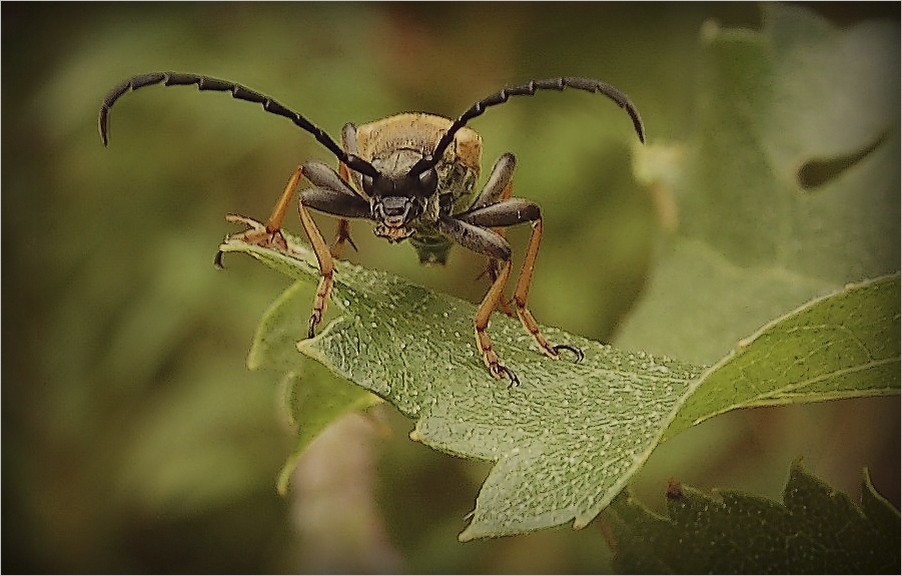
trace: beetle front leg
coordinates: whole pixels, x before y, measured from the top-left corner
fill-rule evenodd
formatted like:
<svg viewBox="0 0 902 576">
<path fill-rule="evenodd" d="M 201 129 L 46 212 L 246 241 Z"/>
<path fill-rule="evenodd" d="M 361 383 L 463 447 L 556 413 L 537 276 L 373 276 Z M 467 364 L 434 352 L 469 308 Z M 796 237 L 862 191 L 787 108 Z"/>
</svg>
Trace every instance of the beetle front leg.
<svg viewBox="0 0 902 576">
<path fill-rule="evenodd" d="M 533 225 L 526 254 L 513 296 L 513 301 L 517 315 L 525 329 L 530 333 L 538 347 L 549 357 L 557 358 L 561 350 L 570 350 L 580 362 L 584 356 L 580 349 L 570 345 L 553 345 L 542 335 L 537 322 L 527 307 L 528 294 L 532 279 L 542 235 L 542 223 L 540 209 L 535 203 L 520 198 L 510 198 L 485 207 L 472 210 L 458 216 L 462 221 L 479 226 L 491 227 L 508 226 L 531 221 Z"/>
<path fill-rule="evenodd" d="M 308 338 L 313 338 L 316 326 L 321 323 L 333 285 L 335 268 L 332 254 L 321 233 L 308 211 L 308 207 L 343 218 L 364 218 L 370 215 L 369 202 L 360 196 L 333 170 L 324 164 L 311 162 L 303 166 L 304 175 L 316 186 L 303 190 L 299 195 L 298 210 L 302 226 L 311 244 L 318 262 L 321 275 L 308 324 Z"/>
<path fill-rule="evenodd" d="M 491 230 L 470 224 L 454 218 L 444 217 L 438 221 L 439 230 L 465 247 L 475 252 L 488 256 L 501 263 L 498 273 L 488 291 L 480 304 L 474 317 L 475 338 L 485 364 L 495 378 L 507 377 L 510 381 L 509 386 L 519 385 L 519 380 L 514 372 L 502 364 L 494 349 L 487 332 L 491 315 L 503 295 L 505 286 L 510 276 L 512 265 L 510 247 L 504 238 Z"/>
<path fill-rule="evenodd" d="M 509 152 L 502 155 L 493 166 L 485 185 L 472 205 L 471 210 L 484 207 L 510 198 L 512 194 L 513 174 L 516 164 L 515 156 Z M 490 256 L 486 268 L 480 276 L 487 275 L 493 284 L 500 273 L 501 262 Z M 502 312 L 509 316 L 515 316 L 507 300 L 502 293 L 498 303 Z M 495 232 L 500 236 L 505 239 L 505 228 L 496 228 Z"/>
<path fill-rule="evenodd" d="M 243 224 L 248 227 L 245 231 L 227 236 L 227 240 L 239 240 L 246 243 L 275 249 L 285 253 L 289 252 L 287 243 L 281 230 L 287 210 L 290 205 L 295 190 L 303 177 L 303 167 L 298 167 L 291 176 L 283 192 L 278 200 L 265 224 L 244 216 L 229 213 L 226 217 L 227 222 Z M 214 263 L 217 268 L 222 268 L 223 251 L 219 250 L 215 256 Z"/>
<path fill-rule="evenodd" d="M 307 338 L 313 338 L 315 334 L 315 328 L 322 320 L 332 288 L 334 273 L 334 262 L 330 251 L 317 226 L 305 206 L 302 193 L 298 205 L 298 209 L 302 226 L 310 241 L 318 262 L 321 277 L 317 289 L 310 317 L 308 323 Z"/>
</svg>

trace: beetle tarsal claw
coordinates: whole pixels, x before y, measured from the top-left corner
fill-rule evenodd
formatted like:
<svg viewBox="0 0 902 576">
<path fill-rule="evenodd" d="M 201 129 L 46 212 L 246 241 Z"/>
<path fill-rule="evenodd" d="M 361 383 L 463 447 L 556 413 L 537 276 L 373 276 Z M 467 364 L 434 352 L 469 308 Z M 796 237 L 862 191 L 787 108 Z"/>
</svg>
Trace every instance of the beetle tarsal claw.
<svg viewBox="0 0 902 576">
<path fill-rule="evenodd" d="M 566 344 L 562 344 L 553 346 L 552 349 L 557 356 L 561 350 L 566 350 L 574 354 L 576 358 L 575 361 L 578 362 L 582 361 L 585 357 L 583 352 L 580 348 L 570 345 Z"/>
<path fill-rule="evenodd" d="M 228 235 L 225 241 L 240 241 L 249 244 L 273 249 L 285 253 L 290 253 L 287 242 L 281 230 L 270 230 L 262 223 L 256 220 L 237 214 L 227 214 L 226 219 L 229 223 L 243 224 L 248 228 L 244 231 Z"/>
<path fill-rule="evenodd" d="M 315 311 L 312 313 L 308 323 L 308 331 L 307 338 L 310 339 L 314 338 L 315 334 L 315 328 L 320 322 L 320 315 Z"/>
<path fill-rule="evenodd" d="M 490 371 L 494 377 L 499 379 L 505 377 L 509 379 L 508 388 L 519 386 L 520 382 L 518 377 L 512 370 L 501 364 L 497 363 L 491 367 Z"/>
<path fill-rule="evenodd" d="M 281 230 L 270 231 L 262 222 L 237 214 L 226 214 L 226 220 L 231 223 L 241 224 L 247 227 L 244 231 L 227 235 L 223 241 L 225 243 L 236 241 L 248 244 L 276 250 L 285 254 L 292 255 L 287 242 Z M 224 268 L 223 261 L 224 251 L 218 250 L 214 258 L 214 264 L 219 270 Z"/>
</svg>

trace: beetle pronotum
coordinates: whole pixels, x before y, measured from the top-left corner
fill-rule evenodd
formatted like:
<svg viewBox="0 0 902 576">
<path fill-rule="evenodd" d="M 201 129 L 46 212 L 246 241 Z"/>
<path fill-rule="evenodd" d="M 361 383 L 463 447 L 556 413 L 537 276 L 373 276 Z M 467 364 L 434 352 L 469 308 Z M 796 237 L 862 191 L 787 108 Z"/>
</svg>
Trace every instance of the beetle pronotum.
<svg viewBox="0 0 902 576">
<path fill-rule="evenodd" d="M 532 81 L 499 91 L 475 103 L 455 120 L 426 113 L 404 113 L 359 126 L 345 124 L 340 147 L 330 136 L 303 117 L 269 97 L 232 82 L 186 73 L 158 72 L 132 77 L 112 89 L 103 101 L 99 115 L 100 135 L 105 146 L 108 142 L 110 109 L 124 93 L 151 85 L 196 85 L 201 90 L 230 92 L 234 98 L 261 104 L 265 111 L 282 116 L 309 133 L 339 160 L 338 172 L 320 162 L 308 161 L 296 169 L 265 224 L 237 215 L 229 219 L 249 226 L 247 230 L 231 237 L 287 251 L 281 229 L 296 189 L 304 177 L 313 185 L 299 192 L 298 209 L 302 226 L 317 257 L 321 276 L 308 324 L 308 337 L 314 337 L 316 327 L 321 321 L 331 292 L 335 268 L 333 255 L 309 213 L 308 208 L 339 217 L 339 233 L 333 250 L 350 240 L 346 219 L 361 218 L 376 222 L 375 234 L 393 243 L 410 240 L 422 261 L 444 263 L 453 241 L 489 258 L 490 287 L 473 317 L 476 341 L 488 371 L 496 378 L 507 377 L 513 386 L 519 382 L 516 374 L 499 360 L 487 332 L 490 316 L 498 305 L 506 306 L 503 292 L 512 270 L 511 248 L 503 236 L 492 229 L 529 222 L 533 223 L 524 262 L 511 299 L 521 323 L 547 357 L 557 358 L 562 350 L 570 350 L 580 361 L 583 351 L 566 344 L 552 345 L 545 339 L 526 304 L 542 234 L 542 220 L 539 206 L 528 200 L 511 196 L 515 157 L 505 152 L 494 165 L 484 186 L 476 193 L 482 147 L 480 135 L 465 125 L 490 107 L 506 102 L 511 96 L 532 95 L 541 90 L 562 90 L 567 87 L 608 96 L 629 114 L 638 137 L 644 143 L 644 129 L 638 111 L 626 95 L 607 83 L 588 78 L 568 77 Z"/>
</svg>

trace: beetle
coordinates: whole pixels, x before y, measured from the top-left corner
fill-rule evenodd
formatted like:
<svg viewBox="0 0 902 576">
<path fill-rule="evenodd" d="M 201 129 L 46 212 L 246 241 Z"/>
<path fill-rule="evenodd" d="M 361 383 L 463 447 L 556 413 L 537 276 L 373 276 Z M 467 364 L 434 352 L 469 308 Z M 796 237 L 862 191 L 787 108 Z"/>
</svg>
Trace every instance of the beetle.
<svg viewBox="0 0 902 576">
<path fill-rule="evenodd" d="M 127 92 L 153 85 L 196 85 L 199 90 L 230 92 L 234 98 L 260 104 L 267 112 L 288 118 L 329 150 L 339 161 L 338 172 L 322 162 L 308 161 L 295 170 L 266 223 L 231 214 L 228 220 L 245 224 L 248 230 L 228 237 L 289 252 L 281 228 L 297 187 L 304 178 L 312 185 L 298 192 L 298 211 L 303 228 L 318 260 L 320 279 L 308 324 L 307 338 L 312 338 L 322 319 L 332 288 L 335 269 L 333 254 L 310 215 L 309 209 L 339 217 L 338 234 L 333 249 L 337 253 L 345 241 L 352 245 L 347 219 L 368 219 L 375 222 L 375 234 L 395 244 L 409 239 L 422 263 L 444 263 L 454 242 L 489 258 L 488 268 L 491 284 L 474 317 L 475 339 L 486 367 L 494 378 L 508 378 L 510 387 L 520 383 L 515 373 L 501 362 L 487 333 L 490 317 L 496 307 L 508 308 L 503 293 L 512 271 L 512 251 L 502 232 L 505 227 L 530 222 L 532 227 L 523 264 L 511 300 L 521 323 L 542 352 L 554 359 L 565 349 L 581 361 L 583 352 L 570 344 L 553 345 L 546 340 L 526 304 L 543 230 L 539 205 L 511 195 L 515 156 L 505 152 L 494 165 L 483 187 L 478 189 L 482 144 L 480 135 L 465 125 L 490 107 L 505 103 L 512 96 L 531 96 L 540 91 L 570 88 L 605 95 L 626 111 L 641 142 L 645 141 L 644 127 L 637 108 L 622 91 L 602 81 L 577 76 L 532 81 L 503 89 L 475 103 L 455 120 L 427 113 L 404 113 L 359 126 L 349 123 L 342 129 L 341 146 L 303 116 L 267 96 L 233 82 L 190 73 L 156 72 L 132 77 L 113 88 L 103 100 L 98 121 L 103 146 L 109 143 L 109 113 L 115 102 Z M 215 262 L 221 266 L 221 251 Z"/>
</svg>

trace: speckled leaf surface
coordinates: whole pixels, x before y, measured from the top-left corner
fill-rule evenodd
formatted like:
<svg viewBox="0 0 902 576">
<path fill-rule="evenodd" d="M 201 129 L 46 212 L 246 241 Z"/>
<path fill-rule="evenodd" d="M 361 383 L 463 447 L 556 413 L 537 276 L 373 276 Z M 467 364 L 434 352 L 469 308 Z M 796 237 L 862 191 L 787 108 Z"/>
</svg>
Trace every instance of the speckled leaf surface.
<svg viewBox="0 0 902 576">
<path fill-rule="evenodd" d="M 607 505 L 650 454 L 701 368 L 639 353 L 628 353 L 550 328 L 542 328 L 549 339 L 582 347 L 585 361 L 552 360 L 539 353 L 519 322 L 496 313 L 489 330 L 501 359 L 518 374 L 521 384 L 513 388 L 490 376 L 474 344 L 472 320 L 475 306 L 449 296 L 438 294 L 386 274 L 339 262 L 330 307 L 338 316 L 313 339 L 292 343 L 303 336 L 312 293 L 292 288 L 282 296 L 264 319 L 252 357 L 262 348 L 280 348 L 269 353 L 277 367 L 289 349 L 300 358 L 281 365 L 284 371 L 301 362 L 299 351 L 329 368 L 333 373 L 385 399 L 417 423 L 410 437 L 437 449 L 458 455 L 497 462 L 479 493 L 470 526 L 460 535 L 462 540 L 526 532 L 572 522 L 577 528 L 586 525 Z M 273 251 L 231 241 L 221 247 L 226 251 L 243 251 L 290 276 L 314 285 L 319 274 L 311 264 Z M 294 321 L 294 337 L 283 330 Z M 299 256 L 310 256 L 304 247 L 296 247 Z"/>
<path fill-rule="evenodd" d="M 311 434 L 337 414 L 371 403 L 372 393 L 388 401 L 416 422 L 411 437 L 441 451 L 496 462 L 479 494 L 470 526 L 460 535 L 462 540 L 532 531 L 571 522 L 582 528 L 612 501 L 664 437 L 707 417 L 731 409 L 760 405 L 762 395 L 777 403 L 827 399 L 837 383 L 829 375 L 867 362 L 860 357 L 862 349 L 887 357 L 886 367 L 898 369 L 898 340 L 881 340 L 899 322 L 898 277 L 880 279 L 815 302 L 775 322 L 745 344 L 744 353 L 733 355 L 706 373 L 699 367 L 637 352 L 625 352 L 551 328 L 542 329 L 551 340 L 580 346 L 587 356 L 582 363 L 549 359 L 540 354 L 518 322 L 496 313 L 490 331 L 502 360 L 518 373 L 522 384 L 513 388 L 489 375 L 476 348 L 472 333 L 473 304 L 438 294 L 390 275 L 339 262 L 331 306 L 333 319 L 314 339 L 295 341 L 303 336 L 318 270 L 307 261 L 309 250 L 292 245 L 299 258 L 233 241 L 223 245 L 222 250 L 243 252 L 300 281 L 281 296 L 261 323 L 249 364 L 256 366 L 267 363 L 291 377 L 312 358 L 332 373 L 293 382 L 298 389 L 292 394 L 314 400 L 292 408 L 296 421 L 306 423 Z M 898 392 L 898 379 L 875 386 L 873 374 L 844 384 L 845 396 Z M 834 344 L 825 348 L 823 339 L 792 337 L 797 332 L 825 325 L 855 338 L 833 336 Z M 286 467 L 288 471 L 310 436 L 301 437 L 298 449 Z M 808 391 L 801 398 L 786 391 L 801 385 Z M 749 358 L 761 365 L 753 371 L 744 368 Z M 882 313 L 868 314 L 875 302 L 884 306 Z M 347 381 L 360 387 L 357 395 Z"/>
</svg>

